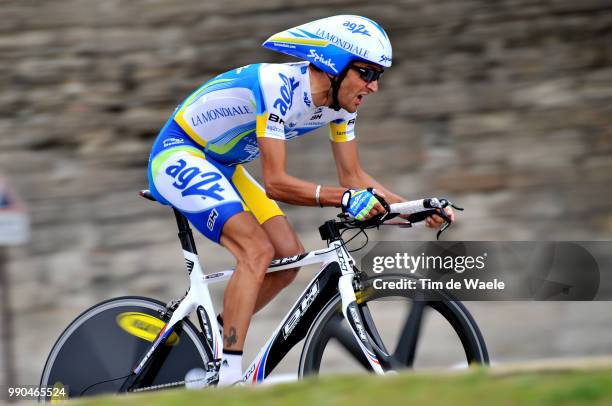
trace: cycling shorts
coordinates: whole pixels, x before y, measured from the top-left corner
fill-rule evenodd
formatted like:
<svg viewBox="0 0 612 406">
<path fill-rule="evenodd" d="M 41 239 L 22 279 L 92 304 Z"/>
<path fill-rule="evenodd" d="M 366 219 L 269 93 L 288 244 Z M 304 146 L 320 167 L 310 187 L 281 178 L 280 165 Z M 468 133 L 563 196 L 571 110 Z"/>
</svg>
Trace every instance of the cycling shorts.
<svg viewBox="0 0 612 406">
<path fill-rule="evenodd" d="M 163 129 L 155 142 L 149 161 L 148 171 L 149 187 L 152 194 L 160 203 L 172 206 L 184 214 L 194 227 L 209 239 L 218 243 L 224 225 L 233 215 L 245 211 L 251 211 L 261 225 L 274 216 L 284 216 L 276 202 L 267 197 L 264 190 L 242 165 L 230 166 L 219 163 L 207 156 L 203 148 L 188 137 L 174 121 L 170 120 Z"/>
</svg>

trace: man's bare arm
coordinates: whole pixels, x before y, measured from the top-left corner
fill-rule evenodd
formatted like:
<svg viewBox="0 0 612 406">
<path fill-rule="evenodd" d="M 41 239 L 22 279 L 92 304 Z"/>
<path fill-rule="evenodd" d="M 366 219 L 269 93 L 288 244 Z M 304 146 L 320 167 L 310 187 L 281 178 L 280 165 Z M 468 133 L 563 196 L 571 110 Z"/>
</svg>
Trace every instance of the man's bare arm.
<svg viewBox="0 0 612 406">
<path fill-rule="evenodd" d="M 390 191 L 363 170 L 360 163 L 356 140 L 338 143 L 332 141 L 332 149 L 336 163 L 336 167 L 340 184 L 347 188 L 359 188 L 374 187 L 377 191 L 377 193 L 382 195 L 388 203 L 395 203 L 408 200 Z M 444 220 L 437 214 L 426 219 L 427 226 L 433 228 L 438 228 L 444 224 Z M 445 209 L 448 215 L 454 220 L 454 212 L 450 207 Z"/>
<path fill-rule="evenodd" d="M 351 141 L 338 143 L 332 141 L 332 149 L 336 164 L 336 167 L 339 181 L 342 186 L 348 188 L 360 189 L 368 187 L 374 187 L 380 195 L 381 193 L 389 203 L 395 203 L 407 200 L 392 192 L 362 169 L 360 162 L 356 140 Z"/>
<path fill-rule="evenodd" d="M 272 199 L 295 205 L 312 206 L 316 205 L 315 200 L 315 194 L 318 185 L 292 176 L 286 173 L 286 151 L 284 141 L 270 138 L 258 138 L 260 150 L 265 190 L 267 195 Z M 345 190 L 344 188 L 329 186 L 322 186 L 320 192 L 320 203 L 324 206 L 340 206 L 341 198 Z"/>
</svg>

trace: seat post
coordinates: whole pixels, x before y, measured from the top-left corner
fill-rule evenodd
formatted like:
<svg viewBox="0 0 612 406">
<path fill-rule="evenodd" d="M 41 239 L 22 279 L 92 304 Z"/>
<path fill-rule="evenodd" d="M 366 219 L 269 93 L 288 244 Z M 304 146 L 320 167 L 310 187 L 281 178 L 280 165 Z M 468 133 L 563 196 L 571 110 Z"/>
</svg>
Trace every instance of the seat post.
<svg viewBox="0 0 612 406">
<path fill-rule="evenodd" d="M 197 255 L 197 251 L 193 235 L 187 219 L 181 212 L 174 208 L 173 208 L 179 232 L 178 231 L 178 236 L 183 250 L 190 252 Z"/>
</svg>

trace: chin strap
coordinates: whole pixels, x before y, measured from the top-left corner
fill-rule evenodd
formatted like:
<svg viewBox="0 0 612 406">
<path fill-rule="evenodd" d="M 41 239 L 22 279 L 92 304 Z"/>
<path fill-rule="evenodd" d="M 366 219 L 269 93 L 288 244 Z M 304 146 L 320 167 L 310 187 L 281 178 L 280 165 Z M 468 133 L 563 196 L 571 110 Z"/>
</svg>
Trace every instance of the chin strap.
<svg viewBox="0 0 612 406">
<path fill-rule="evenodd" d="M 329 107 L 338 112 L 341 108 L 338 98 L 338 94 L 341 83 L 346 76 L 349 68 L 347 67 L 341 71 L 339 75 L 335 77 L 330 76 L 331 85 L 332 91 L 332 102 Z"/>
</svg>

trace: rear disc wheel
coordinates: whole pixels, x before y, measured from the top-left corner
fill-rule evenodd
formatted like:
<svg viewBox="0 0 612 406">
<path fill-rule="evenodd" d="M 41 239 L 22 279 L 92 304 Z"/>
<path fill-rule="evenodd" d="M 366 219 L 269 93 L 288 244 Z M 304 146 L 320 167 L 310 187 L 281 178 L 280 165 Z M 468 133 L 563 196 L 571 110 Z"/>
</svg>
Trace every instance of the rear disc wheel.
<svg viewBox="0 0 612 406">
<path fill-rule="evenodd" d="M 41 387 L 57 387 L 56 394 L 64 392 L 67 399 L 106 393 L 117 393 L 135 366 L 141 359 L 167 320 L 162 320 L 160 315 L 165 309 L 165 303 L 153 299 L 141 297 L 122 297 L 103 302 L 85 311 L 72 322 L 60 336 L 53 347 L 44 367 L 40 383 Z M 149 367 L 133 389 L 164 385 L 184 381 L 186 373 L 194 368 L 206 369 L 207 361 L 206 353 L 199 332 L 189 320 L 185 319 L 177 325 L 165 344 L 158 350 Z M 38 400 L 45 402 L 54 400 L 59 397 L 49 396 Z"/>
</svg>

